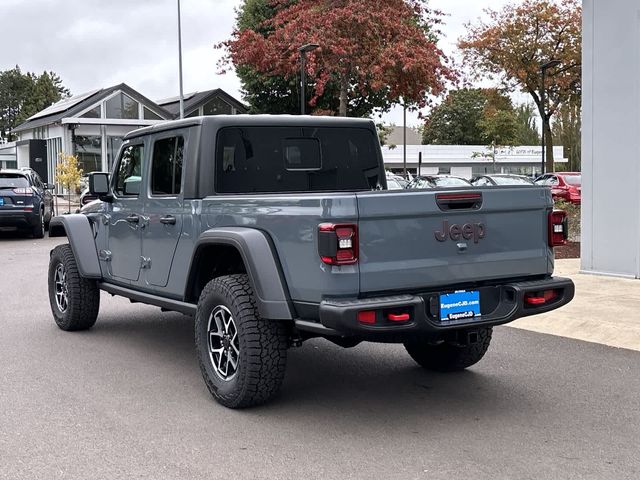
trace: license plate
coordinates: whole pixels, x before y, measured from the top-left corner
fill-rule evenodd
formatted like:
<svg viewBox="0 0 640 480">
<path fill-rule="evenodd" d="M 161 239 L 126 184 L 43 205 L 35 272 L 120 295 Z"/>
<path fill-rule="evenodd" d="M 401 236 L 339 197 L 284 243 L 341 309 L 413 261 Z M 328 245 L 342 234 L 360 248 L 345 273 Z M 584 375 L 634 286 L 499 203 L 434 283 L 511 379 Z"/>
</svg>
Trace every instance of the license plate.
<svg viewBox="0 0 640 480">
<path fill-rule="evenodd" d="M 481 316 L 480 303 L 480 291 L 457 291 L 452 293 L 440 295 L 440 320 L 444 322 L 467 320 L 472 320 Z"/>
<path fill-rule="evenodd" d="M 4 204 L 4 198 L 0 197 L 0 206 L 3 206 Z"/>
</svg>

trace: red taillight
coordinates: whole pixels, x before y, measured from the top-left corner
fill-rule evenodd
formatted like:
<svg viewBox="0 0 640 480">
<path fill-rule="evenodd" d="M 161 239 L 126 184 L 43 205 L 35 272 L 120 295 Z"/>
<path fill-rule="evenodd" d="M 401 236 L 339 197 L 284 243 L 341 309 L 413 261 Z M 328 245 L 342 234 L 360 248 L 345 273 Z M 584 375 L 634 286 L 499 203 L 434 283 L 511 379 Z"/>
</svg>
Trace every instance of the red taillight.
<svg viewBox="0 0 640 480">
<path fill-rule="evenodd" d="M 357 315 L 357 318 L 359 323 L 368 324 L 375 324 L 376 322 L 376 312 L 374 311 L 359 311 Z"/>
<path fill-rule="evenodd" d="M 548 221 L 548 241 L 550 247 L 566 245 L 568 234 L 567 215 L 565 211 L 559 210 L 554 210 L 549 214 Z"/>
<path fill-rule="evenodd" d="M 30 187 L 26 187 L 22 188 L 14 188 L 13 191 L 16 194 L 26 196 L 33 196 L 33 189 Z"/>
<path fill-rule="evenodd" d="M 357 226 L 354 224 L 330 224 L 326 223 L 318 225 L 318 252 L 323 263 L 331 265 L 344 265 L 353 264 L 358 261 L 358 247 Z"/>
<path fill-rule="evenodd" d="M 524 302 L 529 305 L 543 305 L 557 298 L 558 294 L 557 290 L 546 290 L 546 291 L 531 293 L 527 293 L 524 298 Z"/>
</svg>

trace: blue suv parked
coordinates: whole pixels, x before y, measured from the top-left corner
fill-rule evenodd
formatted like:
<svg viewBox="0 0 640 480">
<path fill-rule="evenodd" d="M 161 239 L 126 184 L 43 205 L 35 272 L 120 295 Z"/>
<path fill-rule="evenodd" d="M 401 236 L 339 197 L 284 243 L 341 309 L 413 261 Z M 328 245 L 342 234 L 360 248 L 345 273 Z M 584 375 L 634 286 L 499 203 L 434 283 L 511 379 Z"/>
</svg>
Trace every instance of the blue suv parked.
<svg viewBox="0 0 640 480">
<path fill-rule="evenodd" d="M 53 186 L 43 183 L 38 174 L 30 169 L 2 169 L 0 173 L 0 227 L 12 227 L 30 231 L 35 238 L 43 238 L 50 221 L 54 215 L 53 196 L 51 192 Z"/>
</svg>

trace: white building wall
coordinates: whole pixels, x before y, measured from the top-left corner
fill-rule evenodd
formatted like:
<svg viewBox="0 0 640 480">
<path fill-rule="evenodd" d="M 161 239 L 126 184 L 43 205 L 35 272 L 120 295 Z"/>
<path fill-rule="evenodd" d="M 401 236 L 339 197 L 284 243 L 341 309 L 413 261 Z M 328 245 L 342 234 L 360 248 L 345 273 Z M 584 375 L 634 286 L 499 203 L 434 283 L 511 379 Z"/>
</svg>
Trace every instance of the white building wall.
<svg viewBox="0 0 640 480">
<path fill-rule="evenodd" d="M 583 0 L 583 63 L 582 186 L 582 237 L 581 268 L 586 272 L 640 277 L 640 187 L 640 94 L 640 2 L 627 0 Z"/>
</svg>

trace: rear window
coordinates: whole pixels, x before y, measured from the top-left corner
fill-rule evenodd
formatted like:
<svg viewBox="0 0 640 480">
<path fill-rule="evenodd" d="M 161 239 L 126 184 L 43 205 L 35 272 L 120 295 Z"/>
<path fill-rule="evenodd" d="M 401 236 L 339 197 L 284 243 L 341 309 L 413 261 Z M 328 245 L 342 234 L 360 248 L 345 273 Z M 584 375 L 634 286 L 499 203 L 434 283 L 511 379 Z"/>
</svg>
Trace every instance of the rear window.
<svg viewBox="0 0 640 480">
<path fill-rule="evenodd" d="M 438 187 L 449 187 L 468 186 L 471 184 L 463 179 L 452 177 L 437 177 L 433 179 L 435 183 Z"/>
<path fill-rule="evenodd" d="M 228 127 L 220 130 L 217 140 L 216 163 L 216 191 L 221 193 L 301 192 L 310 191 L 336 191 L 369 190 L 379 188 L 383 172 L 378 162 L 377 139 L 371 130 L 361 128 L 309 127 Z"/>
<path fill-rule="evenodd" d="M 563 178 L 567 184 L 574 186 L 581 186 L 581 175 L 563 175 L 562 179 Z"/>
<path fill-rule="evenodd" d="M 496 184 L 501 185 L 530 185 L 533 183 L 529 179 L 520 177 L 492 177 Z"/>
<path fill-rule="evenodd" d="M 22 188 L 30 186 L 29 180 L 24 176 L 19 174 L 14 174 L 0 173 L 0 188 Z"/>
</svg>

